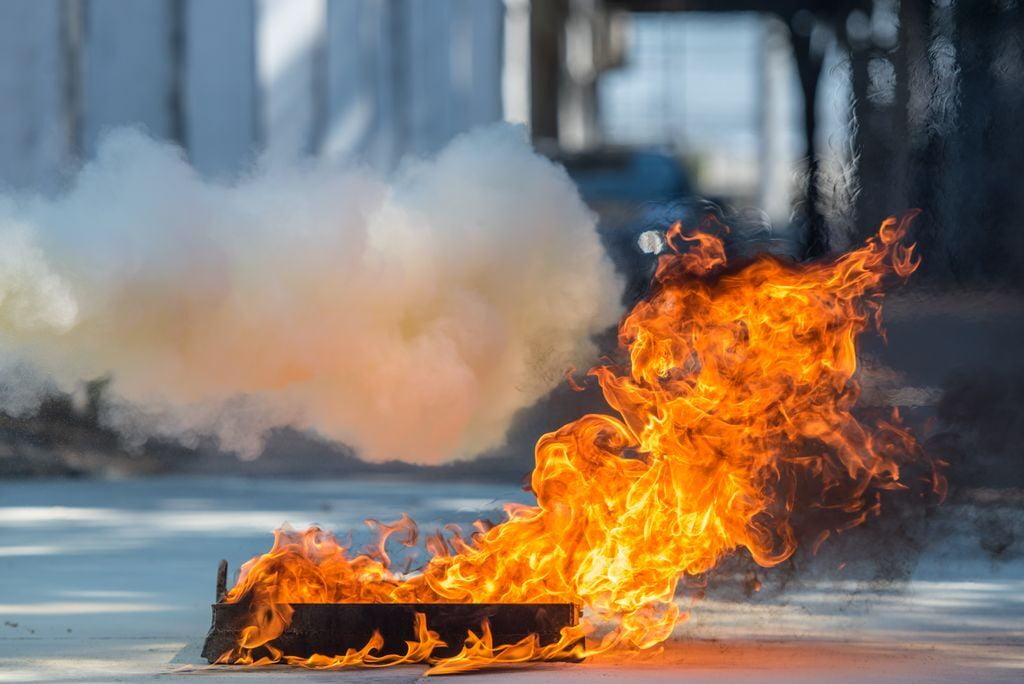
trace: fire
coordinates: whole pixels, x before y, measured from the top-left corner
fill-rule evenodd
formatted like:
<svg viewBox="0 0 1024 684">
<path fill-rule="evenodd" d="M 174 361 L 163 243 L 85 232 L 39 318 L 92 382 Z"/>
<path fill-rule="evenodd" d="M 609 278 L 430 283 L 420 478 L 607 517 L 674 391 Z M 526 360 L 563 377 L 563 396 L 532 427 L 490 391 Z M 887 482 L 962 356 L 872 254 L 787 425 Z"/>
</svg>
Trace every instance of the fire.
<svg viewBox="0 0 1024 684">
<path fill-rule="evenodd" d="M 880 490 L 905 488 L 900 468 L 925 457 L 896 414 L 869 426 L 851 413 L 858 398 L 856 341 L 859 334 L 880 322 L 883 280 L 908 277 L 919 264 L 903 240 L 911 217 L 888 219 L 864 246 L 828 262 L 793 264 L 765 255 L 738 267 L 727 264 L 723 241 L 711 232 L 685 232 L 678 224 L 667 234 L 670 251 L 660 258 L 650 296 L 636 305 L 620 326 L 619 342 L 629 361 L 590 370 L 617 415 L 587 415 L 539 439 L 531 484 L 536 506 L 506 505 L 507 520 L 491 528 L 481 523 L 470 538 L 439 532 L 425 542 L 432 559 L 410 578 L 393 570 L 384 544 L 389 540 L 416 544 L 416 526 L 408 517 L 380 528 L 377 550 L 355 556 L 322 530 L 278 531 L 271 551 L 248 562 L 226 601 L 252 598 L 253 616 L 236 649 L 224 655 L 222 662 L 252 662 L 251 649 L 267 645 L 273 661 L 313 667 L 375 666 L 416 661 L 432 661 L 435 674 L 492 664 L 595 654 L 613 648 L 647 649 L 667 639 L 683 616 L 674 600 L 681 578 L 706 574 L 725 556 L 743 548 L 762 566 L 774 566 L 794 554 L 804 530 L 798 530 L 794 516 L 812 514 L 819 527 L 813 545 L 878 513 Z M 529 637 L 516 644 L 493 644 L 487 624 L 452 659 L 430 660 L 438 636 L 421 623 L 405 657 L 374 657 L 375 642 L 356 652 L 301 660 L 269 648 L 289 622 L 292 604 L 334 602 L 521 602 L 575 602 L 587 608 L 587 619 L 548 647 Z M 586 652 L 576 641 L 599 624 L 612 628 Z"/>
<path fill-rule="evenodd" d="M 384 641 L 379 632 L 375 632 L 362 649 L 350 649 L 343 655 L 328 656 L 316 654 L 308 658 L 289 656 L 270 645 L 266 645 L 270 655 L 258 660 L 253 660 L 249 652 L 240 652 L 234 659 L 231 653 L 224 654 L 218 662 L 230 662 L 234 664 L 265 665 L 283 662 L 295 666 L 324 670 L 341 669 L 354 666 L 367 667 L 383 667 L 402 664 L 423 662 L 427 660 L 435 648 L 446 645 L 439 637 L 437 633 L 428 629 L 424 613 L 416 613 L 415 618 L 416 641 L 407 642 L 407 652 L 403 655 L 390 655 L 376 656 L 375 652 L 382 648 Z M 251 638 L 248 634 L 242 640 Z"/>
</svg>

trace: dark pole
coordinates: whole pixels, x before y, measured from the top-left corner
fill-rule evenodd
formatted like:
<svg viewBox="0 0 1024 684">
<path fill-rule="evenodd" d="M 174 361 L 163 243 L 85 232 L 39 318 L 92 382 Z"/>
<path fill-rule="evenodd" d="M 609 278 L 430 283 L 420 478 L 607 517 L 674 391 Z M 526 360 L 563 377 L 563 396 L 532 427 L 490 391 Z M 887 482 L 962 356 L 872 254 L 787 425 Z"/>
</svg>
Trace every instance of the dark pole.
<svg viewBox="0 0 1024 684">
<path fill-rule="evenodd" d="M 816 130 L 816 106 L 818 86 L 823 64 L 823 56 L 813 49 L 811 27 L 797 27 L 792 32 L 793 45 L 803 97 L 804 121 L 804 131 L 807 153 L 806 183 L 804 190 L 804 217 L 806 232 L 805 257 L 814 258 L 825 254 L 829 247 L 829 240 L 826 226 L 819 207 L 819 161 L 815 146 Z"/>
<path fill-rule="evenodd" d="M 170 89 L 168 96 L 169 120 L 169 137 L 179 145 L 188 155 L 187 124 L 185 94 L 187 73 L 186 54 L 186 5 L 184 0 L 170 0 L 168 5 L 170 61 L 172 71 Z"/>
<path fill-rule="evenodd" d="M 66 157 L 69 167 L 77 169 L 82 157 L 82 64 L 85 18 L 86 9 L 81 0 L 71 0 L 60 5 L 61 104 L 64 125 Z"/>
<path fill-rule="evenodd" d="M 884 194 L 880 188 L 882 184 L 886 144 L 884 140 L 885 132 L 878 122 L 879 113 L 867 97 L 869 81 L 868 65 L 873 53 L 869 38 L 867 42 L 848 41 L 849 48 L 853 102 L 854 129 L 853 133 L 858 191 L 854 201 L 854 211 L 856 230 L 854 237 L 859 241 L 864 239 L 874 231 L 887 208 L 879 205 L 879 198 Z"/>
<path fill-rule="evenodd" d="M 565 21 L 568 9 L 566 0 L 532 0 L 530 10 L 530 121 L 533 140 L 545 139 L 557 141 L 559 137 L 558 112 Z"/>
</svg>

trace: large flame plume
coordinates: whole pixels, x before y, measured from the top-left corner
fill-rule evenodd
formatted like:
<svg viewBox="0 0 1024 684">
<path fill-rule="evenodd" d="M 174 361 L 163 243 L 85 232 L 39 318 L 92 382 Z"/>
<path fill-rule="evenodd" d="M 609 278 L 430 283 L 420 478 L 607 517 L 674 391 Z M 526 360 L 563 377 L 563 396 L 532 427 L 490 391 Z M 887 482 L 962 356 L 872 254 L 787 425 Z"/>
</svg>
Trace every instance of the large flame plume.
<svg viewBox="0 0 1024 684">
<path fill-rule="evenodd" d="M 537 506 L 506 505 L 507 521 L 492 527 L 482 523 L 470 538 L 440 532 L 426 542 L 432 558 L 419 573 L 407 577 L 391 569 L 387 542 L 416 543 L 417 529 L 409 518 L 382 527 L 376 551 L 355 556 L 322 530 L 278 531 L 272 551 L 248 562 L 227 600 L 252 599 L 253 618 L 235 650 L 224 655 L 223 662 L 252 662 L 251 649 L 270 643 L 288 625 L 291 603 L 372 602 L 575 602 L 585 606 L 587 618 L 579 627 L 567 628 L 560 643 L 542 647 L 531 637 L 517 644 L 493 644 L 486 626 L 453 658 L 434 662 L 433 672 L 451 672 L 490 664 L 564 656 L 583 632 L 611 625 L 584 655 L 614 648 L 646 649 L 666 640 L 683 616 L 674 600 L 681 578 L 706 574 L 726 555 L 744 548 L 760 566 L 773 566 L 792 556 L 798 545 L 797 514 L 818 521 L 814 544 L 879 512 L 879 490 L 904 488 L 902 467 L 925 458 L 896 413 L 869 426 L 855 418 L 858 335 L 880 321 L 883 282 L 889 277 L 906 278 L 917 268 L 912 246 L 903 244 L 909 218 L 889 218 L 863 247 L 830 261 L 794 265 L 766 255 L 739 266 L 728 265 L 719 225 L 692 232 L 675 225 L 668 235 L 669 252 L 660 258 L 652 291 L 622 322 L 618 339 L 629 360 L 590 370 L 617 415 L 587 415 L 539 439 L 531 482 Z M 287 662 L 313 667 L 387 664 L 366 650 L 302 660 L 278 654 L 258 662 Z M 428 659 L 437 636 L 419 624 L 420 638 L 398 662 Z M 941 488 L 941 478 L 931 469 L 934 487 Z"/>
</svg>

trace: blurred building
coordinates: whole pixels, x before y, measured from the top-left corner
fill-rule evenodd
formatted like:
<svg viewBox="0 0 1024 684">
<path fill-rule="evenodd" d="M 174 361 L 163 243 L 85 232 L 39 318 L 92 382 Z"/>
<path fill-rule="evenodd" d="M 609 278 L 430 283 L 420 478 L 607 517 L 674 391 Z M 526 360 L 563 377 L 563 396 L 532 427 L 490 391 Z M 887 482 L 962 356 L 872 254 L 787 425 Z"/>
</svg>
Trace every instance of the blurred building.
<svg viewBox="0 0 1024 684">
<path fill-rule="evenodd" d="M 105 130 L 120 125 L 143 126 L 152 136 L 177 142 L 200 172 L 212 177 L 231 177 L 258 156 L 356 158 L 387 173 L 406 155 L 430 155 L 461 131 L 500 119 L 527 123 L 540 147 L 563 152 L 657 148 L 681 161 L 699 194 L 765 210 L 776 226 L 789 225 L 806 238 L 808 257 L 859 238 L 883 217 L 916 206 L 925 208 L 922 247 L 935 253 L 925 267 L 975 279 L 997 262 L 1007 274 L 1024 248 L 1011 226 L 1020 194 L 1012 187 L 1024 138 L 1016 132 L 1024 69 L 1024 1 L 986 0 L 961 4 L 928 0 L 216 0 L 4 0 L 0 10 L 0 188 L 54 192 L 95 149 Z M 959 228 L 981 214 L 988 229 L 968 234 Z"/>
<path fill-rule="evenodd" d="M 525 0 L 11 0 L 0 5 L 0 171 L 0 183 L 7 187 L 54 190 L 79 160 L 89 158 L 105 130 L 119 125 L 139 125 L 155 136 L 180 143 L 197 169 L 212 176 L 231 175 L 263 152 L 275 156 L 317 155 L 355 157 L 387 171 L 405 154 L 431 154 L 460 131 L 501 118 L 533 124 L 535 135 L 576 150 L 607 144 L 666 147 L 684 152 L 712 193 L 761 203 L 778 216 L 786 216 L 791 162 L 800 155 L 795 78 L 786 42 L 762 15 L 645 14 L 630 21 L 620 7 L 593 0 L 531 3 Z"/>
<path fill-rule="evenodd" d="M 457 132 L 502 118 L 504 3 L 500 0 L 440 0 L 428 3 L 400 0 L 13 0 L 0 4 L 0 185 L 17 189 L 54 190 L 78 161 L 90 157 L 105 130 L 122 124 L 143 127 L 150 135 L 180 143 L 197 169 L 212 176 L 231 175 L 264 151 L 272 156 L 353 155 L 384 170 L 391 168 L 402 154 L 431 154 Z"/>
<path fill-rule="evenodd" d="M 703 12 L 641 13 L 631 19 L 624 66 L 607 74 L 598 85 L 602 131 L 607 142 L 628 145 L 668 145 L 680 152 L 698 181 L 702 194 L 764 209 L 775 223 L 784 223 L 789 217 L 798 161 L 806 154 L 802 130 L 801 95 L 786 26 L 769 14 L 746 12 L 716 14 Z M 844 128 L 842 82 L 833 72 L 819 109 L 829 132 L 822 131 L 823 142 Z"/>
</svg>

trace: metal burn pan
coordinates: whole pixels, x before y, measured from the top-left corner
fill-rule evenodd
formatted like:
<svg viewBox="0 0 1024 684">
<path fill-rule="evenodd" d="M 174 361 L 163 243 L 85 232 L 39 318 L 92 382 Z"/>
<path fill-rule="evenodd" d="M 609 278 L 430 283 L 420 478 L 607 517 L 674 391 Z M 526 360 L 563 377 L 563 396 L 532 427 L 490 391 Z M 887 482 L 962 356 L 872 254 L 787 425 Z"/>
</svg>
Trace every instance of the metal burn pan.
<svg viewBox="0 0 1024 684">
<path fill-rule="evenodd" d="M 379 631 L 385 643 L 377 655 L 406 653 L 408 641 L 415 640 L 414 617 L 417 612 L 425 614 L 427 627 L 436 632 L 448 646 L 435 648 L 433 656 L 450 658 L 461 650 L 470 630 L 479 635 L 484 620 L 489 622 L 495 645 L 516 643 L 530 634 L 537 634 L 541 645 L 548 645 L 559 641 L 561 628 L 579 623 L 578 607 L 570 603 L 526 604 L 481 604 L 435 603 L 413 604 L 347 603 L 343 604 L 291 604 L 294 611 L 290 624 L 271 644 L 287 655 L 305 658 L 315 654 L 336 655 L 364 647 L 375 631 Z M 212 623 L 201 654 L 210 664 L 237 645 L 242 629 L 251 623 L 251 602 L 245 599 L 232 603 L 222 602 L 226 564 L 222 562 L 218 579 L 218 602 L 212 605 Z M 257 658 L 268 654 L 265 649 L 254 649 L 253 656 Z"/>
</svg>

